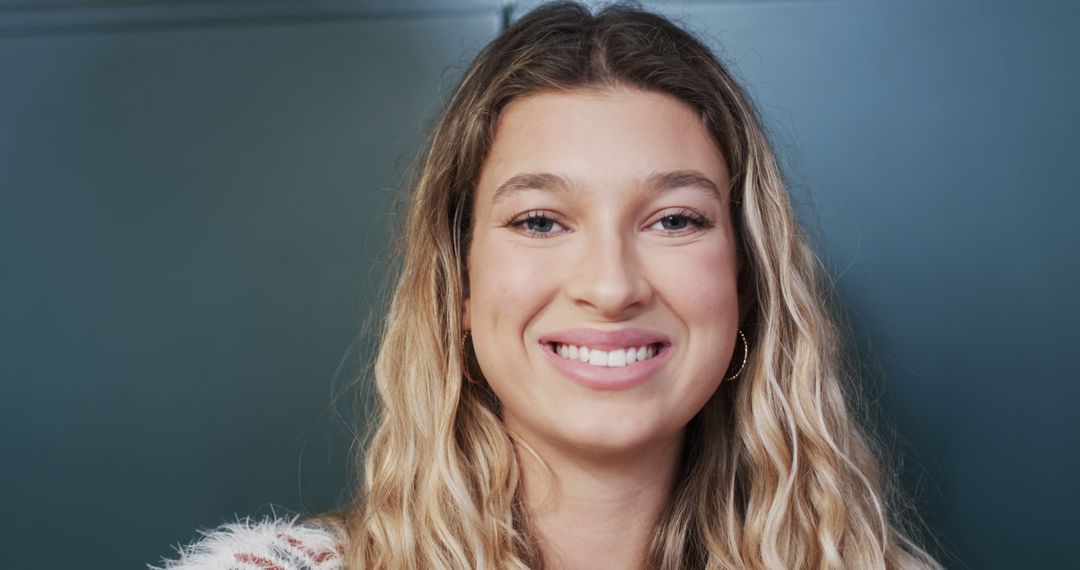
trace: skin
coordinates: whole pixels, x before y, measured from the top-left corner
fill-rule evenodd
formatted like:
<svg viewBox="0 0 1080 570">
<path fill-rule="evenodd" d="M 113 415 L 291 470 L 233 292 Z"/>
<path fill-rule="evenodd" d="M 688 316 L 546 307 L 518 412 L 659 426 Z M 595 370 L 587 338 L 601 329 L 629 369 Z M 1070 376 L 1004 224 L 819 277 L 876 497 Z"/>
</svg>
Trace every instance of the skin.
<svg viewBox="0 0 1080 570">
<path fill-rule="evenodd" d="M 739 317 L 736 240 L 730 215 L 729 174 L 722 154 L 693 109 L 672 96 L 629 88 L 543 91 L 513 100 L 504 110 L 479 179 L 474 204 L 475 225 L 468 253 L 469 298 L 465 301 L 465 324 L 486 380 L 502 402 L 505 425 L 527 451 L 520 453 L 527 506 L 547 560 L 556 568 L 643 568 L 654 521 L 672 491 L 685 427 L 718 387 L 734 351 Z M 641 384 L 622 390 L 602 390 L 575 383 L 553 366 L 539 339 L 546 334 L 578 326 L 606 330 L 634 327 L 660 332 L 670 339 L 671 356 L 658 371 Z M 529 185 L 513 192 L 496 192 L 507 180 L 524 173 L 548 173 L 565 178 L 570 186 L 560 190 Z M 650 183 L 659 172 L 697 171 L 717 187 L 691 184 L 662 188 Z"/>
</svg>

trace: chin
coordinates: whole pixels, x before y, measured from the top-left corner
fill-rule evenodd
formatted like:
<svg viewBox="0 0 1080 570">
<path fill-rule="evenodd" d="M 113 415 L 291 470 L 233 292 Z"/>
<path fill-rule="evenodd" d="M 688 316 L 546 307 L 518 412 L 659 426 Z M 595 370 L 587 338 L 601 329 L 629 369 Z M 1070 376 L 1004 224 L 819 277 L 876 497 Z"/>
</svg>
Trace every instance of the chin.
<svg viewBox="0 0 1080 570">
<path fill-rule="evenodd" d="M 598 456 L 616 456 L 640 453 L 660 445 L 668 445 L 679 435 L 681 429 L 656 421 L 657 415 L 622 411 L 611 414 L 599 413 L 582 414 L 573 419 L 560 422 L 552 435 L 557 444 L 561 444 L 567 448 Z"/>
</svg>

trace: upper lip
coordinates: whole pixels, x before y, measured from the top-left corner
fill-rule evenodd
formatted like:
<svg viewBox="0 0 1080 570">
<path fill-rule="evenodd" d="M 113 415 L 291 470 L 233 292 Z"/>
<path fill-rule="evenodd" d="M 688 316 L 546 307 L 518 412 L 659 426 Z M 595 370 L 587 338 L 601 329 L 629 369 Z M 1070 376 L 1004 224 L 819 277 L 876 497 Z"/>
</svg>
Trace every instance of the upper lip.
<svg viewBox="0 0 1080 570">
<path fill-rule="evenodd" d="M 553 332 L 545 334 L 540 337 L 540 342 L 545 344 L 552 343 L 580 346 L 604 350 L 608 350 L 632 347 L 639 347 L 654 344 L 670 344 L 669 338 L 664 334 L 650 330 L 638 328 L 624 328 L 608 330 L 589 328 L 572 328 Z"/>
</svg>

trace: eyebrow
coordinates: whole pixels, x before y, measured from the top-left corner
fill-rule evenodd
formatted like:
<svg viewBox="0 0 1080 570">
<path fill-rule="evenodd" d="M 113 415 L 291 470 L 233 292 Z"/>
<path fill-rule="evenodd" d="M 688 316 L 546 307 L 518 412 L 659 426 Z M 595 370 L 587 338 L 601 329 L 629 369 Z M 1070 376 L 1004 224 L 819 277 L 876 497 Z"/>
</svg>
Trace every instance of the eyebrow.
<svg viewBox="0 0 1080 570">
<path fill-rule="evenodd" d="M 505 181 L 494 191 L 493 202 L 497 202 L 518 193 L 531 190 L 564 192 L 575 186 L 570 180 L 562 176 L 550 173 L 523 173 L 514 176 Z M 695 170 L 679 170 L 652 174 L 646 180 L 644 187 L 660 191 L 688 187 L 696 187 L 705 190 L 711 194 L 718 200 L 722 201 L 722 194 L 718 185 L 707 176 L 699 171 Z"/>
</svg>

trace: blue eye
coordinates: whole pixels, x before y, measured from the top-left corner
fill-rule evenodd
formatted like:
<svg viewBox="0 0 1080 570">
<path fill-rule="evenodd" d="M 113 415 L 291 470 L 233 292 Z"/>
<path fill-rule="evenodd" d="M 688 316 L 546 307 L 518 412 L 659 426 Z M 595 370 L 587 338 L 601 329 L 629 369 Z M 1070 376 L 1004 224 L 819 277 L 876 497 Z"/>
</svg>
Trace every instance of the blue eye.
<svg viewBox="0 0 1080 570">
<path fill-rule="evenodd" d="M 565 231 L 565 228 L 551 217 L 541 212 L 532 211 L 525 214 L 507 223 L 506 225 L 522 233 L 535 237 L 551 237 Z"/>
<path fill-rule="evenodd" d="M 547 233 L 551 232 L 555 225 L 555 222 L 549 218 L 537 216 L 535 217 L 530 217 L 524 220 L 524 226 L 530 231 L 537 233 Z"/>
<path fill-rule="evenodd" d="M 660 221 L 662 228 L 669 231 L 676 231 L 684 229 L 692 222 L 686 215 L 669 215 L 662 218 Z"/>
<path fill-rule="evenodd" d="M 712 227 L 712 223 L 706 218 L 694 212 L 685 210 L 683 211 L 678 211 L 663 216 L 649 227 L 650 228 L 673 234 L 680 235 L 692 232 L 696 230 L 707 229 Z"/>
</svg>

